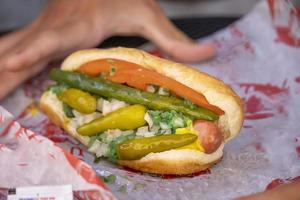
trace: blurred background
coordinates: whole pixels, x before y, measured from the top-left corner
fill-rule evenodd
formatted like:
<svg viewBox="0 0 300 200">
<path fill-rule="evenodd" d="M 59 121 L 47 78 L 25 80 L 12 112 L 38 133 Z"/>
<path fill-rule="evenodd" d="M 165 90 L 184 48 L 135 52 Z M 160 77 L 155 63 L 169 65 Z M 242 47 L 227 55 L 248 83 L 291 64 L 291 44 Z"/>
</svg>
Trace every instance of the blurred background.
<svg viewBox="0 0 300 200">
<path fill-rule="evenodd" d="M 185 17 L 224 17 L 241 16 L 246 13 L 250 11 L 251 9 L 259 0 L 160 0 L 159 2 L 169 17 L 174 18 Z M 28 23 L 34 19 L 41 11 L 46 4 L 48 0 L 0 0 L 0 31 L 2 32 L 12 30 L 24 25 Z"/>
<path fill-rule="evenodd" d="M 160 0 L 159 2 L 162 8 L 175 24 L 178 27 L 193 39 L 197 39 L 210 34 L 225 27 L 250 11 L 259 0 Z M 49 0 L 0 0 L 0 35 L 21 27 L 31 22 L 36 17 L 37 17 Z M 100 47 L 121 46 L 135 47 L 147 42 L 144 39 L 136 37 L 114 37 L 107 40 L 100 45 Z M 300 0 L 291 0 L 296 6 L 300 7 Z"/>
</svg>

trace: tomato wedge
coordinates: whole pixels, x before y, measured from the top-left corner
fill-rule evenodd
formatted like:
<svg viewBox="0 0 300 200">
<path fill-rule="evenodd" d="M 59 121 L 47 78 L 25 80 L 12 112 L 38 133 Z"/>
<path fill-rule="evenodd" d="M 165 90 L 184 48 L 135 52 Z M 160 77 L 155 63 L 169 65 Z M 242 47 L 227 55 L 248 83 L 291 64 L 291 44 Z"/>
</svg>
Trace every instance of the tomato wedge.
<svg viewBox="0 0 300 200">
<path fill-rule="evenodd" d="M 107 79 L 118 83 L 125 83 L 131 87 L 135 87 L 139 89 L 146 90 L 148 84 L 156 85 L 167 88 L 171 91 L 178 96 L 183 97 L 189 100 L 197 105 L 208 109 L 220 115 L 224 114 L 224 111 L 216 106 L 209 104 L 204 95 L 172 79 L 162 75 L 154 71 L 146 69 L 129 69 L 125 70 L 118 71 L 114 76 L 108 76 Z"/>
<path fill-rule="evenodd" d="M 140 66 L 134 63 L 129 62 L 121 60 L 115 59 L 102 59 L 98 60 L 95 60 L 81 65 L 78 71 L 89 75 L 92 76 L 97 76 L 104 72 L 110 72 L 113 68 L 117 70 L 117 71 L 125 69 L 137 69 L 141 68 Z"/>
<path fill-rule="evenodd" d="M 186 86 L 175 80 L 162 75 L 154 71 L 147 69 L 143 68 L 136 64 L 121 60 L 113 59 L 102 59 L 89 62 L 81 66 L 78 71 L 93 76 L 97 76 L 101 73 L 106 72 L 110 72 L 115 67 L 115 73 L 112 73 L 111 76 L 107 76 L 108 80 L 119 83 L 125 83 L 130 86 L 136 88 L 143 90 L 146 90 L 149 84 L 160 86 L 168 89 L 175 94 L 188 100 L 189 100 L 199 106 L 203 107 L 212 111 L 219 115 L 223 115 L 224 111 L 218 107 L 210 104 L 206 99 L 204 95 Z"/>
</svg>

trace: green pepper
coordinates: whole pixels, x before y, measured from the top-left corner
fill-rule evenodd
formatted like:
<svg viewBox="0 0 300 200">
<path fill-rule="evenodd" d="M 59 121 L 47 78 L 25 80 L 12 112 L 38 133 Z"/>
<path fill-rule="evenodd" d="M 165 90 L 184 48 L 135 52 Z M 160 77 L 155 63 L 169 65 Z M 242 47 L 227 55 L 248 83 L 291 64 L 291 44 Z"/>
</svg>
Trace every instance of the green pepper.
<svg viewBox="0 0 300 200">
<path fill-rule="evenodd" d="M 219 116 L 213 112 L 207 109 L 200 107 L 196 106 L 192 106 L 188 104 L 183 100 L 175 97 L 162 96 L 157 94 L 146 92 L 123 85 L 111 82 L 103 79 L 99 77 L 98 78 L 92 77 L 87 75 L 74 72 L 64 71 L 57 69 L 53 69 L 50 73 L 50 79 L 57 81 L 57 82 L 66 84 L 72 87 L 87 91 L 91 93 L 110 98 L 114 98 L 119 100 L 124 101 L 130 104 L 139 104 L 144 105 L 151 109 L 156 110 L 166 110 L 164 111 L 174 110 L 190 116 L 196 119 L 202 119 L 206 120 L 213 121 L 217 120 Z"/>
<path fill-rule="evenodd" d="M 181 134 L 177 135 L 175 134 L 171 134 L 169 135 L 165 135 L 136 139 L 128 140 L 124 142 L 117 145 L 117 154 L 119 159 L 122 160 L 136 160 L 141 158 L 147 155 L 148 154 L 153 152 L 153 153 L 165 151 L 181 147 L 189 144 L 194 142 L 197 138 L 198 137 L 194 134 Z"/>
<path fill-rule="evenodd" d="M 133 130 L 144 125 L 145 125 L 146 121 L 144 120 L 144 116 L 146 112 L 146 107 L 145 107 L 141 105 L 134 105 L 130 106 L 124 107 L 114 111 L 103 117 L 98 118 L 89 123 L 77 128 L 77 132 L 82 135 L 86 135 L 90 136 L 95 135 L 109 129 Z"/>
<path fill-rule="evenodd" d="M 58 96 L 60 100 L 81 113 L 88 114 L 92 113 L 96 111 L 97 102 L 96 98 L 92 96 L 88 93 L 77 89 L 71 88 L 69 89 L 67 89 L 59 94 Z"/>
<path fill-rule="evenodd" d="M 68 104 L 64 103 L 63 104 L 63 110 L 65 114 L 68 118 L 74 118 L 75 117 L 73 113 L 72 109 Z"/>
</svg>

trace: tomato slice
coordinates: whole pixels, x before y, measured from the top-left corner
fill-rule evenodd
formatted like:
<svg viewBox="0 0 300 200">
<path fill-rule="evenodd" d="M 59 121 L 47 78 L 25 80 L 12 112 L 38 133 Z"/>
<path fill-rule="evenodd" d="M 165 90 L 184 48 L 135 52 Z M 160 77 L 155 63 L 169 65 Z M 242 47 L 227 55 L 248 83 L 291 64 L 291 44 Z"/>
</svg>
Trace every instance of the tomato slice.
<svg viewBox="0 0 300 200">
<path fill-rule="evenodd" d="M 127 69 L 137 69 L 141 68 L 140 66 L 134 63 L 129 62 L 121 60 L 115 59 L 98 59 L 100 60 L 95 60 L 84 64 L 80 66 L 79 70 L 76 71 L 78 71 L 87 74 L 91 76 L 97 76 L 104 72 L 109 72 L 113 69 L 115 69 L 117 71 Z"/>
<path fill-rule="evenodd" d="M 106 77 L 113 82 L 124 83 L 129 84 L 127 85 L 138 88 L 144 90 L 146 90 L 147 85 L 151 84 L 156 85 L 167 88 L 171 91 L 176 95 L 184 98 L 189 100 L 197 105 L 208 109 L 220 115 L 224 114 L 224 111 L 216 106 L 209 104 L 204 95 L 172 79 L 162 75 L 154 71 L 140 68 L 141 69 L 130 69 L 118 71 L 115 75 Z"/>
<path fill-rule="evenodd" d="M 203 107 L 212 111 L 220 115 L 224 114 L 223 110 L 216 106 L 209 104 L 204 95 L 186 86 L 175 80 L 148 69 L 146 69 L 134 63 L 129 62 L 121 60 L 113 59 L 101 59 L 99 60 L 91 61 L 81 66 L 78 71 L 92 76 L 96 76 L 104 72 L 106 73 L 112 71 L 113 67 L 115 69 L 114 73 L 111 73 L 111 76 L 107 76 L 108 80 L 119 83 L 125 83 L 130 86 L 138 89 L 145 90 L 147 89 L 147 85 L 151 84 L 166 88 L 168 89 L 176 95 L 189 100 L 199 106 Z"/>
</svg>

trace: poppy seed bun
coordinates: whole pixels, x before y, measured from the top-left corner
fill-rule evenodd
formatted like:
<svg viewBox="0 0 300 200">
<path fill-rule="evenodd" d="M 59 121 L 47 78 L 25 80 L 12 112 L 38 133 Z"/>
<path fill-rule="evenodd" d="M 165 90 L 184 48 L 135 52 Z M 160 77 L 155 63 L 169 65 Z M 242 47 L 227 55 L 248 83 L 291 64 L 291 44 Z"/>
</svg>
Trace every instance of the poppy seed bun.
<svg viewBox="0 0 300 200">
<path fill-rule="evenodd" d="M 175 149 L 158 153 L 151 153 L 140 159 L 132 161 L 126 160 L 120 160 L 119 164 L 133 169 L 151 173 L 168 174 L 188 174 L 200 171 L 208 168 L 222 158 L 224 144 L 231 139 L 238 135 L 242 126 L 244 115 L 243 108 L 241 100 L 232 89 L 221 81 L 209 75 L 182 64 L 176 63 L 165 59 L 159 58 L 137 49 L 124 48 L 101 49 L 93 49 L 77 51 L 66 58 L 62 64 L 61 69 L 68 71 L 75 71 L 82 65 L 90 61 L 107 58 L 124 60 L 130 62 L 135 63 L 145 68 L 150 69 L 175 80 L 203 94 L 210 104 L 217 106 L 226 112 L 220 117 L 217 123 L 219 128 L 223 134 L 225 139 L 221 146 L 212 154 L 206 154 L 197 150 L 185 149 L 175 150 Z M 40 102 L 41 107 L 55 124 L 63 128 L 71 135 L 80 141 L 87 146 L 89 138 L 79 135 L 75 130 L 68 126 L 67 119 L 62 109 L 62 104 L 55 95 L 48 91 L 42 95 Z"/>
</svg>

